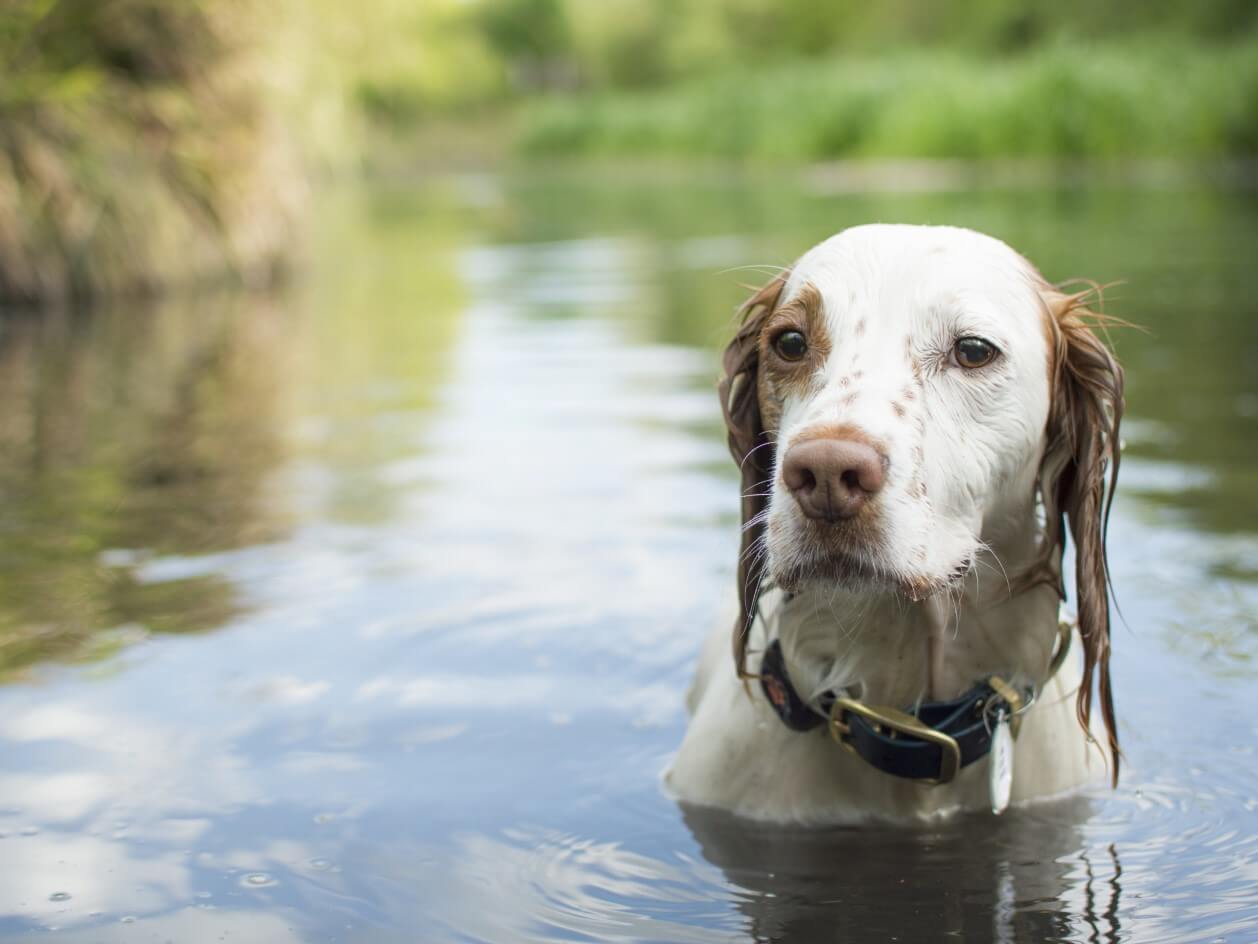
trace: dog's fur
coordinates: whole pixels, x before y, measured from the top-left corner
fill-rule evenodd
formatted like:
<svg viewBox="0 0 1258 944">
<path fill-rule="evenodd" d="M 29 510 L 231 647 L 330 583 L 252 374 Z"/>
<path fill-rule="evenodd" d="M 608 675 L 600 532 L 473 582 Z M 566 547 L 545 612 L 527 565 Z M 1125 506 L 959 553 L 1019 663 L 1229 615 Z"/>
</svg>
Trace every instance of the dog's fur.
<svg viewBox="0 0 1258 944">
<path fill-rule="evenodd" d="M 1109 609 L 1105 530 L 1117 469 L 1123 371 L 1091 329 L 1100 318 L 1086 308 L 1090 292 L 1071 294 L 1050 286 L 1030 263 L 997 239 L 951 227 L 872 225 L 848 229 L 815 247 L 746 302 L 741 326 L 726 351 L 720 390 L 732 453 L 742 469 L 743 527 L 732 662 L 725 653 L 729 629 L 719 629 L 705 646 L 690 697 L 691 725 L 667 778 L 678 799 L 777 821 L 836 822 L 867 818 L 912 819 L 989 806 L 988 761 L 971 764 L 950 785 L 930 786 L 890 777 L 838 747 L 822 727 L 804 735 L 785 728 L 763 697 L 751 669 L 767 641 L 780 637 L 790 677 L 806 699 L 828 689 L 855 688 L 867 702 L 900 707 L 955 696 L 991 673 L 1037 688 L 1038 696 L 1014 745 L 1014 802 L 1070 791 L 1108 766 L 1116 782 L 1119 757 L 1109 676 Z M 802 440 L 830 437 L 874 445 L 885 468 L 885 484 L 850 520 L 806 518 L 780 473 L 783 455 Z M 1075 548 L 1078 627 L 1071 657 L 1054 677 L 1048 677 L 1058 626 L 1067 526 Z M 963 368 L 952 352 L 958 338 L 983 337 L 1000 351 L 987 367 Z M 799 330 L 809 339 L 807 356 L 790 364 L 771 347 L 783 330 Z M 1093 731 L 1093 701 L 1099 705 L 1108 752 L 1099 750 Z"/>
</svg>

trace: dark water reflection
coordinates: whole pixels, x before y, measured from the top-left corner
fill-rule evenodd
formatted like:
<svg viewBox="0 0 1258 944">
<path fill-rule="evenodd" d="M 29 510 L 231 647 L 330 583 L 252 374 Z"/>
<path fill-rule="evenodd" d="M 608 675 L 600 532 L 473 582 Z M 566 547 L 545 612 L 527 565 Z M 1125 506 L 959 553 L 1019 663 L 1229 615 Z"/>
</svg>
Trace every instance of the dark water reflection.
<svg viewBox="0 0 1258 944">
<path fill-rule="evenodd" d="M 0 937 L 67 940 L 444 941 L 1250 940 L 1258 936 L 1255 674 L 1258 559 L 1258 207 L 1253 194 L 1187 185 L 844 194 L 831 181 L 566 175 L 459 179 L 329 200 L 306 276 L 283 297 L 209 297 L 85 316 L 0 320 L 0 672 Z M 732 578 L 737 487 L 722 444 L 711 380 L 740 286 L 763 276 L 731 266 L 781 263 L 838 227 L 875 219 L 964 223 L 1007 237 L 1052 276 L 1116 281 L 1109 310 L 1147 327 L 1114 336 L 1129 373 L 1127 452 L 1112 540 L 1115 580 L 1128 626 L 1116 638 L 1116 682 L 1129 770 L 1119 791 L 921 830 L 779 831 L 674 806 L 657 780 L 685 725 L 681 700 L 697 646 Z"/>
</svg>

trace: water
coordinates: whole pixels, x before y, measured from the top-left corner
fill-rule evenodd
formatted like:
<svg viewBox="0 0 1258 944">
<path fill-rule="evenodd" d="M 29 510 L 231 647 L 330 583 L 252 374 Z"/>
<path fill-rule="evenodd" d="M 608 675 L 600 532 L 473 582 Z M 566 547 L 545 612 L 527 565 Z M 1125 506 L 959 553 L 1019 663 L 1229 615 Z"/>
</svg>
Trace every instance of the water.
<svg viewBox="0 0 1258 944">
<path fill-rule="evenodd" d="M 0 322 L 0 937 L 6 941 L 848 941 L 1241 941 L 1258 939 L 1258 804 L 1254 681 L 1258 671 L 1258 199 L 1200 184 L 847 192 L 832 179 L 587 173 L 401 183 L 329 198 L 314 227 L 304 274 L 276 297 L 209 295 L 148 307 Z M 1114 674 L 1127 762 L 1122 787 L 1003 817 L 969 817 L 924 830 L 784 831 L 677 806 L 661 791 L 660 774 L 685 729 L 682 698 L 698 646 L 732 583 L 738 498 L 712 387 L 733 306 L 762 274 L 730 266 L 784 262 L 836 228 L 864 220 L 950 221 L 1001 234 L 1053 276 L 1115 281 L 1108 310 L 1145 326 L 1114 337 L 1130 379 L 1125 461 L 1110 554 L 1126 625 L 1116 630 Z"/>
</svg>

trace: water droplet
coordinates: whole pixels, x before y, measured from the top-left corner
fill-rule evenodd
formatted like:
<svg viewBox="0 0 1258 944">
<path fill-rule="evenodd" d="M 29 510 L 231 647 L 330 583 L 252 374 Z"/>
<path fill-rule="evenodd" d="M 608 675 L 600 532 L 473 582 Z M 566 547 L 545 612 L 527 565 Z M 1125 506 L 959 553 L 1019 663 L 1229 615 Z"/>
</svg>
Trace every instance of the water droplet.
<svg viewBox="0 0 1258 944">
<path fill-rule="evenodd" d="M 138 917 L 131 915 L 127 915 L 120 918 L 120 923 L 129 924 L 136 923 Z"/>
<path fill-rule="evenodd" d="M 309 866 L 316 871 L 327 871 L 332 868 L 332 864 L 330 860 L 322 858 L 316 858 L 309 861 Z"/>
<path fill-rule="evenodd" d="M 316 824 L 323 825 L 333 821 L 335 815 L 331 813 L 319 813 L 314 817 L 314 821 Z"/>
<path fill-rule="evenodd" d="M 28 826 L 20 829 L 20 834 L 24 836 L 33 836 L 39 834 L 39 828 L 34 826 Z"/>
<path fill-rule="evenodd" d="M 276 884 L 276 880 L 266 873 L 258 872 L 245 874 L 242 878 L 241 884 L 246 886 L 255 888 L 271 886 Z"/>
<path fill-rule="evenodd" d="M 53 902 L 60 902 L 72 899 L 70 893 L 63 891 L 53 892 L 49 897 L 49 900 Z"/>
</svg>

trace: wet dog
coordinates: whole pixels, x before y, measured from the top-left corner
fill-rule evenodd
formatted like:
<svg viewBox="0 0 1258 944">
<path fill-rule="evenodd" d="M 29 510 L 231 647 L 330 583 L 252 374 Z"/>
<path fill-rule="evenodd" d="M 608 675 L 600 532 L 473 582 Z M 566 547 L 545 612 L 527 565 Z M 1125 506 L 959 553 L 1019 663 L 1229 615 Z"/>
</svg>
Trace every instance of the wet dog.
<svg viewBox="0 0 1258 944">
<path fill-rule="evenodd" d="M 925 818 L 960 809 L 992 808 L 1069 791 L 1106 769 L 1117 779 L 1119 757 L 1109 677 L 1109 610 L 1105 531 L 1118 465 L 1118 427 L 1122 411 L 1122 370 L 1093 330 L 1101 318 L 1088 307 L 1092 293 L 1056 289 L 1024 258 L 995 238 L 953 227 L 870 225 L 848 229 L 815 247 L 746 302 L 741 325 L 725 352 L 721 394 L 731 450 L 742 471 L 743 531 L 731 660 L 726 625 L 705 644 L 689 699 L 692 721 L 667 779 L 679 799 L 767 820 L 807 822 Z M 1061 632 L 1062 559 L 1068 539 L 1074 544 L 1077 630 Z"/>
</svg>

